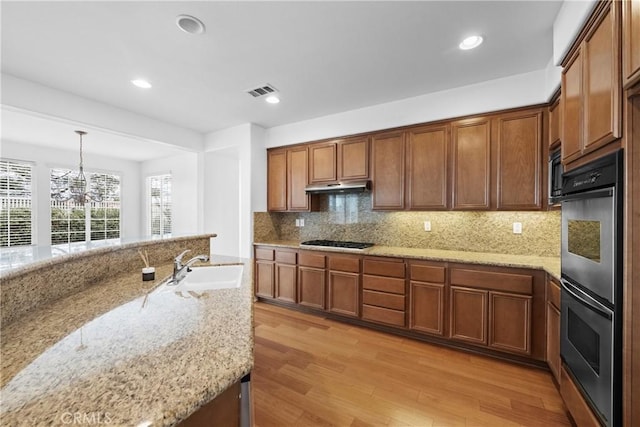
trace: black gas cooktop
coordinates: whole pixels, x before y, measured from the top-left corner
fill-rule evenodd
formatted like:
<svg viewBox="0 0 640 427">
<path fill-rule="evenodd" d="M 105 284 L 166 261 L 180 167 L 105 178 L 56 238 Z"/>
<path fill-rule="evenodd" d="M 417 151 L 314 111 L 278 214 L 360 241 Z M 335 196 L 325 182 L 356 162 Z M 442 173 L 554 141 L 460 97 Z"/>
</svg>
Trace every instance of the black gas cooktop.
<svg viewBox="0 0 640 427">
<path fill-rule="evenodd" d="M 345 249 L 358 250 L 362 250 L 371 247 L 375 244 L 371 243 L 344 241 L 320 240 L 311 240 L 300 243 L 304 246 L 311 246 L 324 247 Z"/>
</svg>

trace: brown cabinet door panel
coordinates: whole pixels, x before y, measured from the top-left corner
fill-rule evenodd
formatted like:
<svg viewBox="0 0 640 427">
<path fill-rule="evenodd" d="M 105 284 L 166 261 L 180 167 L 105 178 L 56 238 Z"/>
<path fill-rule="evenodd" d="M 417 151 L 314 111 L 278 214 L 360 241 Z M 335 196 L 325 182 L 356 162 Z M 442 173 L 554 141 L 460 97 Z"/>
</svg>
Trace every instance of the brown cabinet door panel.
<svg viewBox="0 0 640 427">
<path fill-rule="evenodd" d="M 497 208 L 505 210 L 532 209 L 541 209 L 542 205 L 541 188 L 542 178 L 541 174 L 542 160 L 542 112 L 537 112 L 506 116 L 496 119 L 497 125 L 496 145 L 497 157 Z"/>
<path fill-rule="evenodd" d="M 331 255 L 329 258 L 329 269 L 332 270 L 348 272 L 359 273 L 360 271 L 360 258 L 358 257 L 341 256 Z"/>
<path fill-rule="evenodd" d="M 450 132 L 448 126 L 439 126 L 409 130 L 407 144 L 407 200 L 409 209 L 448 209 L 449 138 Z"/>
<path fill-rule="evenodd" d="M 533 289 L 533 276 L 528 274 L 520 274 L 477 270 L 464 268 L 451 268 L 451 284 L 484 289 L 521 293 L 531 296 Z"/>
<path fill-rule="evenodd" d="M 445 283 L 446 267 L 442 266 L 435 266 L 420 264 L 412 263 L 409 268 L 410 272 L 410 279 L 416 281 L 428 282 L 435 283 Z"/>
<path fill-rule="evenodd" d="M 405 294 L 405 279 L 383 277 L 377 276 L 363 275 L 363 289 L 366 289 L 378 291 L 398 294 L 403 295 Z"/>
<path fill-rule="evenodd" d="M 450 315 L 450 336 L 454 339 L 472 343 L 486 345 L 487 343 L 487 330 L 488 292 L 486 291 L 450 286 L 450 302 L 451 306 Z"/>
<path fill-rule="evenodd" d="M 405 311 L 405 295 L 391 294 L 382 292 L 367 290 L 363 290 L 363 304 L 387 308 L 391 309 Z"/>
<path fill-rule="evenodd" d="M 256 248 L 255 251 L 255 258 L 261 260 L 273 261 L 274 259 L 274 250 L 269 248 Z"/>
<path fill-rule="evenodd" d="M 294 265 L 280 264 L 276 264 L 276 299 L 287 302 L 296 303 L 297 301 L 297 267 Z"/>
<path fill-rule="evenodd" d="M 267 203 L 268 211 L 287 211 L 287 154 L 285 150 L 268 151 L 268 160 L 267 167 L 268 171 L 267 184 Z"/>
<path fill-rule="evenodd" d="M 338 143 L 338 158 L 337 162 L 338 176 L 338 180 L 369 179 L 369 141 L 367 136 L 363 136 L 344 140 Z"/>
<path fill-rule="evenodd" d="M 453 151 L 453 209 L 490 209 L 490 203 L 490 124 L 488 118 L 470 121 L 457 122 L 452 125 Z"/>
<path fill-rule="evenodd" d="M 416 282 L 412 281 L 410 284 L 410 321 L 409 327 L 414 330 L 442 336 L 444 335 L 444 294 L 445 286 L 441 284 Z"/>
<path fill-rule="evenodd" d="M 330 271 L 329 276 L 328 311 L 343 315 L 354 317 L 359 317 L 359 308 L 360 304 L 359 293 L 359 274 L 342 272 Z"/>
<path fill-rule="evenodd" d="M 627 88 L 640 81 L 640 2 L 636 0 L 626 0 L 622 2 L 622 27 L 623 31 L 622 35 L 623 53 L 622 57 L 623 61 L 623 79 L 624 87 Z"/>
<path fill-rule="evenodd" d="M 552 280 L 547 280 L 547 297 L 548 301 L 552 304 L 559 310 L 560 306 L 561 292 L 559 284 Z"/>
<path fill-rule="evenodd" d="M 390 261 L 383 261 L 372 258 L 365 258 L 363 261 L 363 273 L 368 274 L 393 277 L 404 278 L 405 276 L 405 266 L 402 259 L 398 259 Z"/>
<path fill-rule="evenodd" d="M 256 265 L 255 280 L 255 291 L 256 295 L 261 297 L 272 298 L 274 297 L 275 281 L 275 276 L 274 263 L 256 260 L 255 265 Z"/>
<path fill-rule="evenodd" d="M 390 325 L 404 327 L 405 325 L 405 312 L 367 305 L 363 305 L 363 311 L 362 318 L 365 320 L 388 324 Z"/>
<path fill-rule="evenodd" d="M 307 169 L 308 165 L 308 154 L 307 147 L 303 147 L 288 150 L 288 208 L 292 211 L 306 211 L 310 210 L 310 196 L 306 194 L 305 190 L 307 185 L 308 179 Z"/>
<path fill-rule="evenodd" d="M 547 323 L 546 357 L 549 367 L 557 382 L 560 383 L 560 368 L 561 364 L 560 347 L 560 313 L 556 307 L 555 307 L 549 302 L 547 305 L 547 315 L 546 319 Z"/>
<path fill-rule="evenodd" d="M 401 132 L 394 132 L 390 133 L 373 135 L 371 145 L 372 187 L 372 209 L 377 210 L 399 210 L 404 209 L 404 191 L 405 157 L 404 134 Z"/>
<path fill-rule="evenodd" d="M 313 144 L 309 146 L 309 159 L 310 183 L 334 182 L 337 178 L 336 171 L 336 142 L 332 142 L 328 143 Z"/>
<path fill-rule="evenodd" d="M 300 266 L 304 266 L 320 268 L 325 268 L 325 263 L 326 257 L 324 254 L 305 251 L 300 251 L 299 254 L 299 262 L 298 262 Z"/>
<path fill-rule="evenodd" d="M 325 269 L 300 266 L 298 269 L 298 300 L 300 305 L 320 309 L 325 309 Z"/>
<path fill-rule="evenodd" d="M 549 108 L 549 139 L 548 143 L 549 147 L 554 147 L 554 148 L 560 144 L 561 140 L 560 134 L 561 132 L 560 125 L 561 127 L 560 108 L 560 102 L 558 98 L 555 102 L 553 102 Z"/>
<path fill-rule="evenodd" d="M 621 136 L 620 121 L 619 39 L 618 32 L 619 27 L 618 20 L 617 1 L 613 3 L 604 13 L 594 29 L 586 38 L 584 42 L 584 67 L 583 71 L 584 87 L 584 153 L 588 152 L 607 144 Z"/>
<path fill-rule="evenodd" d="M 562 121 L 561 132 L 561 137 L 562 143 L 561 148 L 562 154 L 561 154 L 563 165 L 577 158 L 581 155 L 583 137 L 582 132 L 583 121 L 582 118 L 582 66 L 583 58 L 579 49 L 573 58 L 564 68 L 562 73 L 561 112 Z"/>
<path fill-rule="evenodd" d="M 276 262 L 286 264 L 296 264 L 297 254 L 297 253 L 293 251 L 281 250 L 276 250 L 275 253 L 275 258 Z"/>
<path fill-rule="evenodd" d="M 526 354 L 531 354 L 531 311 L 532 297 L 528 296 L 494 292 L 489 292 L 489 346 L 497 349 Z"/>
</svg>

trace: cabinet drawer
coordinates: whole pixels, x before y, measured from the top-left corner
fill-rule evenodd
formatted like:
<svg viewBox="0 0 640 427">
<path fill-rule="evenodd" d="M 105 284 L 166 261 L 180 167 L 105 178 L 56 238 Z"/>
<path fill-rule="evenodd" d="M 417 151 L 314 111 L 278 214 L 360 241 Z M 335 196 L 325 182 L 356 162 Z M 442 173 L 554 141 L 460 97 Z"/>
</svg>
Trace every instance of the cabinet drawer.
<svg viewBox="0 0 640 427">
<path fill-rule="evenodd" d="M 329 266 L 330 270 L 339 271 L 351 272 L 358 273 L 360 272 L 360 259 L 356 257 L 330 256 L 329 259 Z"/>
<path fill-rule="evenodd" d="M 363 290 L 363 303 L 365 304 L 392 309 L 404 311 L 405 309 L 405 296 L 401 295 L 387 293 L 368 290 Z"/>
<path fill-rule="evenodd" d="M 453 268 L 451 271 L 451 285 L 457 285 L 480 289 L 486 289 L 518 293 L 531 295 L 533 286 L 533 276 L 520 274 L 493 272 Z"/>
<path fill-rule="evenodd" d="M 274 259 L 274 250 L 269 248 L 256 248 L 255 251 L 255 258 L 258 259 L 262 260 L 273 261 Z"/>
<path fill-rule="evenodd" d="M 363 275 L 363 288 L 365 289 L 386 292 L 404 295 L 405 293 L 405 283 L 404 279 L 393 278 L 374 276 Z"/>
<path fill-rule="evenodd" d="M 318 268 L 325 268 L 325 255 L 316 253 L 312 253 L 301 251 L 298 258 L 299 258 L 298 263 L 301 266 L 313 267 Z"/>
<path fill-rule="evenodd" d="M 552 280 L 548 280 L 547 284 L 548 292 L 548 299 L 559 311 L 560 307 L 560 287 L 557 283 Z"/>
<path fill-rule="evenodd" d="M 381 276 L 385 276 L 403 278 L 405 277 L 405 269 L 404 262 L 392 261 L 384 261 L 373 259 L 369 259 L 365 258 L 363 262 L 363 273 Z"/>
<path fill-rule="evenodd" d="M 413 281 L 417 281 L 437 283 L 445 283 L 445 267 L 414 264 L 410 264 L 410 279 Z"/>
<path fill-rule="evenodd" d="M 291 264 L 296 264 L 297 253 L 295 252 L 285 251 L 281 251 L 277 250 L 275 254 L 275 258 L 276 262 L 280 263 Z"/>
<path fill-rule="evenodd" d="M 367 305 L 363 305 L 362 317 L 364 320 L 368 320 L 392 325 L 404 327 L 405 325 L 405 315 L 404 311 L 400 311 Z"/>
</svg>

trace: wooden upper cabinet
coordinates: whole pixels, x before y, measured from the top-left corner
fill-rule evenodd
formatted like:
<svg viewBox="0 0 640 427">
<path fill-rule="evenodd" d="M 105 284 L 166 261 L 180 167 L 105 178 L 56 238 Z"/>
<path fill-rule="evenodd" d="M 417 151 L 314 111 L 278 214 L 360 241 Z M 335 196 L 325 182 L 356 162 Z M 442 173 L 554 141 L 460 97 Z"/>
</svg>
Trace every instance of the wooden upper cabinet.
<svg viewBox="0 0 640 427">
<path fill-rule="evenodd" d="M 309 146 L 309 179 L 310 183 L 314 183 L 335 182 L 337 179 L 336 167 L 337 163 L 337 146 L 336 142 L 325 143 L 313 144 Z"/>
<path fill-rule="evenodd" d="M 372 188 L 372 208 L 379 210 L 399 210 L 404 209 L 404 194 L 405 154 L 404 133 L 399 131 L 373 135 L 371 143 Z"/>
<path fill-rule="evenodd" d="M 268 151 L 267 167 L 268 171 L 267 184 L 267 203 L 268 211 L 287 211 L 287 153 L 285 149 L 279 150 Z"/>
<path fill-rule="evenodd" d="M 288 204 L 288 210 L 293 211 L 306 211 L 310 210 L 310 196 L 306 194 L 305 189 L 307 184 L 308 178 L 307 168 L 308 164 L 308 151 L 306 146 L 287 150 L 288 176 L 287 182 Z"/>
<path fill-rule="evenodd" d="M 640 1 L 634 0 L 624 0 L 622 3 L 622 50 L 623 56 L 622 58 L 623 84 L 626 89 L 640 80 Z"/>
<path fill-rule="evenodd" d="M 452 174 L 453 182 L 452 198 L 453 202 L 453 209 L 490 209 L 490 122 L 488 118 L 477 119 L 454 122 L 452 126 L 453 168 Z"/>
<path fill-rule="evenodd" d="M 619 1 L 614 1 L 599 17 L 591 32 L 587 34 L 584 43 L 584 67 L 583 71 L 584 85 L 584 152 L 590 152 L 621 137 L 620 94 L 620 50 L 619 33 L 620 29 L 619 18 Z"/>
<path fill-rule="evenodd" d="M 562 71 L 561 114 L 562 118 L 561 135 L 562 144 L 561 148 L 562 154 L 561 153 L 563 164 L 575 159 L 581 154 L 582 138 L 582 61 L 583 63 L 581 52 L 578 50 L 575 55 Z"/>
<path fill-rule="evenodd" d="M 367 136 L 360 136 L 339 141 L 337 145 L 337 172 L 338 180 L 369 179 L 369 141 Z"/>
<path fill-rule="evenodd" d="M 605 1 L 599 3 L 594 16 L 590 20 L 584 37 L 564 66 L 562 77 L 561 112 L 562 116 L 562 162 L 566 164 L 578 159 L 582 156 L 621 138 L 620 22 L 620 1 Z"/>
<path fill-rule="evenodd" d="M 450 133 L 449 126 L 441 125 L 412 129 L 407 132 L 407 146 L 406 159 L 407 177 L 406 181 L 407 191 L 407 208 L 412 209 L 436 210 L 448 208 L 448 199 L 449 149 Z"/>
<path fill-rule="evenodd" d="M 540 209 L 542 205 L 541 189 L 542 135 L 542 111 L 517 113 L 501 116 L 495 119 L 496 130 L 497 176 L 497 208 L 503 210 Z"/>
<path fill-rule="evenodd" d="M 559 98 L 552 102 L 549 108 L 549 125 L 548 144 L 550 148 L 555 148 L 559 146 L 561 142 L 560 132 L 561 132 L 560 102 Z"/>
</svg>

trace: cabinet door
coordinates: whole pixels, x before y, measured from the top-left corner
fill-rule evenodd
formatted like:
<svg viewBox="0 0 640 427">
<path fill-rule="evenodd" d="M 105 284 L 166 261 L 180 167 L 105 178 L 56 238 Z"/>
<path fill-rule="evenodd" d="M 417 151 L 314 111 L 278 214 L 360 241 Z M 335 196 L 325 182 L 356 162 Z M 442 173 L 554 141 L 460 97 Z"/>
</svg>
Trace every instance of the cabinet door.
<svg viewBox="0 0 640 427">
<path fill-rule="evenodd" d="M 308 175 L 307 171 L 308 165 L 307 147 L 301 147 L 287 150 L 288 160 L 288 178 L 287 182 L 288 204 L 289 211 L 306 211 L 310 210 L 310 196 L 306 194 L 305 190 L 308 179 Z"/>
<path fill-rule="evenodd" d="M 255 292 L 256 296 L 268 298 L 273 298 L 275 286 L 274 285 L 275 280 L 274 269 L 274 263 L 264 261 L 256 260 L 255 265 L 256 269 L 255 276 Z"/>
<path fill-rule="evenodd" d="M 450 332 L 451 338 L 476 344 L 487 345 L 487 330 L 488 292 L 480 290 L 451 286 L 450 291 L 451 310 L 450 311 Z"/>
<path fill-rule="evenodd" d="M 325 309 L 325 269 L 300 266 L 298 268 L 298 300 L 300 305 L 320 309 Z"/>
<path fill-rule="evenodd" d="M 407 149 L 407 201 L 409 209 L 416 209 L 435 210 L 448 208 L 448 190 L 449 128 L 444 126 L 413 129 L 408 132 Z"/>
<path fill-rule="evenodd" d="M 549 108 L 549 139 L 548 143 L 550 148 L 554 148 L 559 145 L 561 141 L 560 134 L 561 119 L 560 114 L 560 102 L 559 98 L 553 102 Z"/>
<path fill-rule="evenodd" d="M 314 144 L 309 146 L 309 161 L 310 183 L 316 183 L 333 182 L 337 180 L 336 167 L 336 158 L 337 150 L 335 142 Z"/>
<path fill-rule="evenodd" d="M 276 299 L 286 302 L 297 303 L 297 267 L 294 265 L 276 263 L 276 290 L 275 295 Z"/>
<path fill-rule="evenodd" d="M 369 142 L 367 136 L 348 139 L 341 141 L 338 145 L 338 160 L 337 164 L 338 172 L 338 180 L 369 179 Z"/>
<path fill-rule="evenodd" d="M 531 296 L 497 292 L 489 292 L 489 346 L 501 350 L 525 354 L 531 354 L 531 308 L 532 298 Z"/>
<path fill-rule="evenodd" d="M 404 209 L 404 173 L 405 157 L 404 134 L 400 132 L 373 135 L 372 139 L 372 182 L 373 188 L 372 193 L 372 208 L 380 210 L 395 210 Z"/>
<path fill-rule="evenodd" d="M 623 53 L 622 57 L 623 63 L 623 84 L 626 89 L 640 80 L 640 1 L 634 0 L 626 0 L 622 2 L 622 27 L 623 31 L 622 36 Z"/>
<path fill-rule="evenodd" d="M 561 114 L 562 118 L 561 135 L 562 144 L 561 147 L 563 165 L 579 157 L 581 153 L 582 143 L 582 128 L 583 124 L 582 117 L 582 56 L 579 49 L 572 59 L 563 70 L 562 75 L 561 88 Z"/>
<path fill-rule="evenodd" d="M 509 210 L 541 209 L 542 205 L 541 189 L 542 151 L 542 115 L 540 111 L 501 116 L 496 119 L 497 185 L 497 209 Z"/>
<path fill-rule="evenodd" d="M 618 1 L 613 1 L 600 17 L 593 30 L 585 39 L 583 48 L 584 54 L 584 67 L 583 71 L 584 87 L 584 143 L 583 152 L 590 152 L 613 141 L 621 136 L 620 96 L 619 47 Z"/>
<path fill-rule="evenodd" d="M 267 166 L 268 170 L 267 185 L 268 185 L 267 194 L 268 204 L 267 202 L 268 211 L 287 211 L 287 155 L 286 150 L 275 150 L 268 152 L 268 162 Z"/>
<path fill-rule="evenodd" d="M 444 285 L 429 283 L 410 281 L 410 329 L 418 331 L 443 336 L 444 334 Z"/>
<path fill-rule="evenodd" d="M 490 205 L 490 127 L 489 118 L 469 121 L 455 122 L 452 127 L 453 143 L 453 209 L 489 209 Z"/>
<path fill-rule="evenodd" d="M 359 315 L 358 309 L 360 304 L 359 299 L 359 274 L 333 271 L 329 271 L 328 311 L 357 318 Z"/>
<path fill-rule="evenodd" d="M 549 367 L 557 382 L 560 383 L 560 368 L 561 364 L 560 351 L 560 312 L 549 301 L 547 304 L 547 313 L 546 318 L 547 322 L 546 357 Z"/>
</svg>

